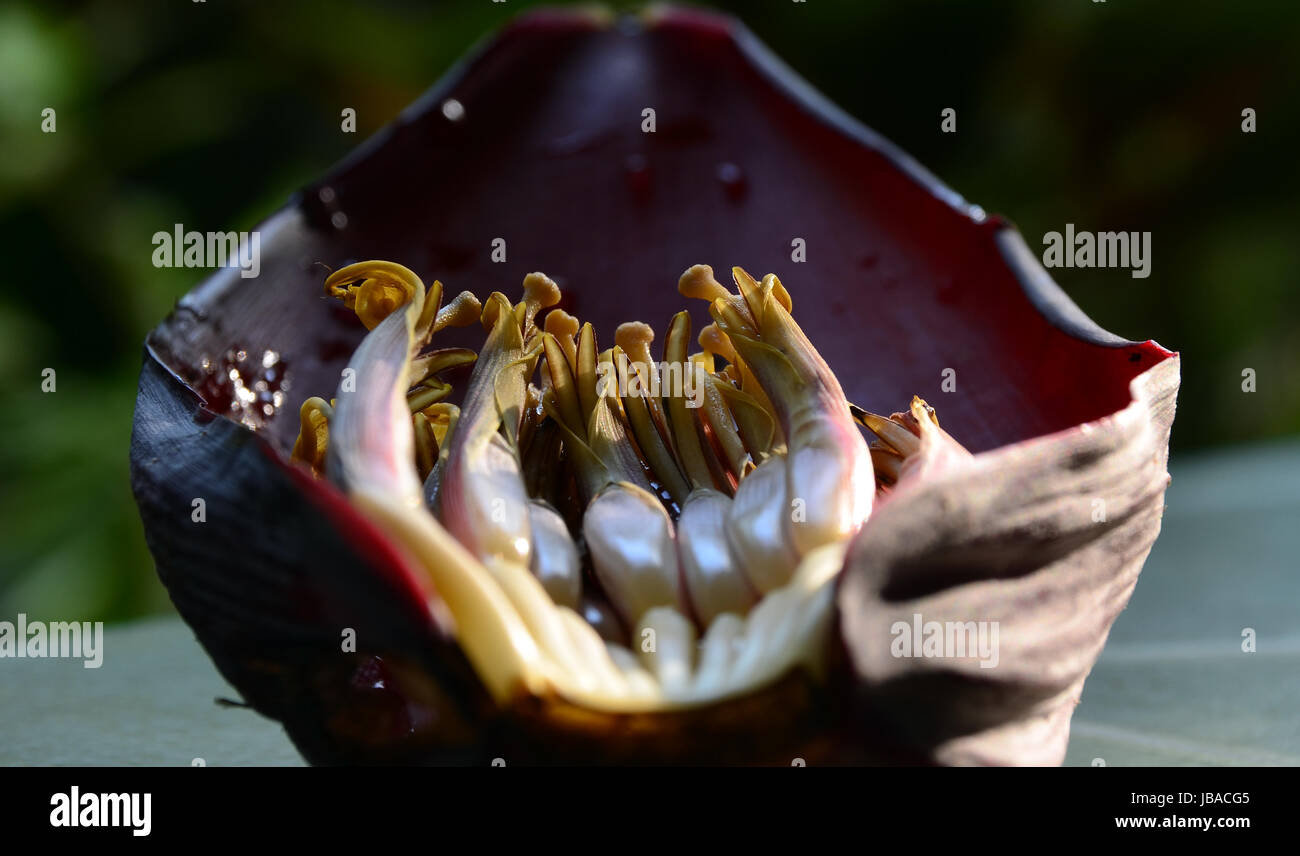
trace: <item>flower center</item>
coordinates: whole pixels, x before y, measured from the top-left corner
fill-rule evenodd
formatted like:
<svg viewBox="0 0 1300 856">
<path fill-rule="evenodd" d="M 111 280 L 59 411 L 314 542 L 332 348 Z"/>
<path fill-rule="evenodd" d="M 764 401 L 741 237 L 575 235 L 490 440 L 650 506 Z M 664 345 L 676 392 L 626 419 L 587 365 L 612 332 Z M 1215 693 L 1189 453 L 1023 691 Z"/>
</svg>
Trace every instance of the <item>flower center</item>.
<svg viewBox="0 0 1300 856">
<path fill-rule="evenodd" d="M 734 294 L 721 286 L 706 265 L 689 268 L 678 284 L 682 295 L 708 300 L 713 318 L 692 354 L 690 315 L 679 311 L 668 326 L 662 360 L 652 358 L 653 328 L 637 321 L 619 326 L 612 349 L 599 350 L 594 327 L 556 308 L 560 289 L 544 274 L 528 274 L 519 303 L 495 292 L 481 305 L 468 291 L 442 307 L 442 288 L 391 262 L 362 262 L 333 273 L 325 284 L 369 329 L 332 401 L 307 399 L 293 457 L 346 490 L 355 505 L 411 553 L 433 578 L 446 618 L 488 689 L 503 703 L 518 693 L 556 693 L 595 710 L 642 711 L 703 704 L 768 685 L 794 668 L 821 669 L 833 589 L 849 540 L 866 520 L 877 491 L 906 479 L 909 466 L 951 442 L 923 401 L 888 420 L 849 406 L 834 375 L 792 317 L 791 295 L 773 274 L 758 280 L 736 267 Z M 430 347 L 435 332 L 480 320 L 487 334 L 480 352 Z M 473 363 L 458 408 L 443 373 Z M 874 432 L 869 447 L 854 418 Z"/>
</svg>

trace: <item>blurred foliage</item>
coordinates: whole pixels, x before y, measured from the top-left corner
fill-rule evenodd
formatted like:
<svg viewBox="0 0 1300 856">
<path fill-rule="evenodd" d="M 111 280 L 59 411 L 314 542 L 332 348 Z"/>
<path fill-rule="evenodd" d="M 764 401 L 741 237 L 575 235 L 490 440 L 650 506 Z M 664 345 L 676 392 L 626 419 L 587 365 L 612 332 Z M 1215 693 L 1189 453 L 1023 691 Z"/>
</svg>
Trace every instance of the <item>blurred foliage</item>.
<svg viewBox="0 0 1300 856">
<path fill-rule="evenodd" d="M 198 278 L 194 271 L 154 269 L 150 262 L 150 235 L 177 221 L 195 229 L 248 229 L 411 102 L 472 44 L 532 3 L 224 0 L 66 3 L 30 0 L 0 6 L 0 217 L 7 259 L 18 270 L 0 296 L 0 615 L 118 619 L 166 607 L 128 490 L 127 449 L 142 338 Z M 892 0 L 873 2 L 722 1 L 817 88 L 904 148 L 971 200 L 1013 219 L 1036 248 L 1045 232 L 1064 228 L 1152 231 L 1154 262 L 1151 278 L 1139 281 L 1123 270 L 1056 270 L 1057 280 L 1101 326 L 1130 337 L 1149 336 L 1183 353 L 1183 384 L 1174 441 L 1179 450 L 1292 433 L 1300 426 L 1300 340 L 1296 144 L 1300 129 L 1300 13 L 1290 1 L 1221 4 Z M 339 134 L 340 106 L 358 109 L 358 134 Z M 958 133 L 939 133 L 940 110 L 957 108 Z M 1244 107 L 1258 110 L 1258 134 L 1239 130 Z M 39 391 L 44 367 L 58 370 L 56 395 Z M 1242 395 L 1241 371 L 1257 370 L 1259 392 Z M 57 109 L 57 133 L 39 130 L 44 107 Z"/>
</svg>

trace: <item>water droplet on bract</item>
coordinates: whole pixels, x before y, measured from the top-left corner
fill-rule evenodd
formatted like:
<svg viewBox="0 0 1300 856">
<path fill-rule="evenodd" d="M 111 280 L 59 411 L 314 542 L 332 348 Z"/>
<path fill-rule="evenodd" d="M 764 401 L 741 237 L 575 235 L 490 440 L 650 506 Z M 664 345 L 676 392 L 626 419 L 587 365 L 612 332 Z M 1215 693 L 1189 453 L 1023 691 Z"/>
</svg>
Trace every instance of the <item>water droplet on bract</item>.
<svg viewBox="0 0 1300 856">
<path fill-rule="evenodd" d="M 330 186 L 322 186 L 318 192 L 318 197 L 323 204 L 331 205 L 336 201 L 337 195 L 335 189 Z"/>
<path fill-rule="evenodd" d="M 348 225 L 348 217 L 343 211 L 336 211 L 331 215 L 330 220 L 335 229 L 342 230 Z"/>
<path fill-rule="evenodd" d="M 453 98 L 449 98 L 444 101 L 441 106 L 441 111 L 445 118 L 453 122 L 459 122 L 465 117 L 465 108 L 459 101 Z"/>
<path fill-rule="evenodd" d="M 738 201 L 744 197 L 747 191 L 747 181 L 743 171 L 738 165 L 730 162 L 724 162 L 719 165 L 716 172 L 718 179 L 722 185 L 726 196 L 733 201 Z"/>
<path fill-rule="evenodd" d="M 255 349 L 234 345 L 218 360 L 205 355 L 197 366 L 198 374 L 190 379 L 191 386 L 202 398 L 210 411 L 224 414 L 255 431 L 263 429 L 286 402 L 285 392 L 289 387 L 286 362 L 276 350 L 263 348 L 259 356 Z"/>
</svg>

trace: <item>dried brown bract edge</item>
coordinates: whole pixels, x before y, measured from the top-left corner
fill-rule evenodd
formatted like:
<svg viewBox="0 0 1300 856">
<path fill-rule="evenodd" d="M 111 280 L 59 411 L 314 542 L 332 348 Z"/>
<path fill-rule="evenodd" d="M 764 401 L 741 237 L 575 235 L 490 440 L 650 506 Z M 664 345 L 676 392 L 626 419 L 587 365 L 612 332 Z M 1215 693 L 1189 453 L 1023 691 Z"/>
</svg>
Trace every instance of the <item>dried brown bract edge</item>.
<svg viewBox="0 0 1300 856">
<path fill-rule="evenodd" d="M 684 709 L 754 692 L 801 665 L 815 673 L 825 670 L 834 587 L 849 541 L 870 514 L 874 498 L 970 454 L 940 428 L 934 410 L 916 398 L 907 412 L 881 417 L 848 404 L 837 379 L 794 319 L 791 294 L 773 273 L 758 280 L 737 266 L 732 291 L 719 284 L 708 265 L 690 267 L 677 284 L 682 295 L 706 301 L 713 320 L 692 343 L 691 316 L 683 309 L 668 322 L 661 358 L 653 357 L 654 329 L 639 320 L 619 326 L 614 346 L 601 351 L 593 327 L 557 308 L 561 290 L 546 274 L 528 274 L 516 301 L 497 291 L 481 303 L 467 291 L 443 306 L 443 288 L 390 261 L 351 264 L 327 277 L 325 291 L 354 311 L 368 329 L 331 401 L 314 396 L 303 403 L 294 459 L 339 486 L 359 509 L 421 564 L 450 613 L 456 638 L 491 696 L 504 705 L 522 693 L 559 698 L 606 713 Z M 440 329 L 480 321 L 487 335 L 479 352 L 435 347 Z M 445 401 L 453 391 L 443 372 L 473 362 L 459 408 Z"/>
</svg>

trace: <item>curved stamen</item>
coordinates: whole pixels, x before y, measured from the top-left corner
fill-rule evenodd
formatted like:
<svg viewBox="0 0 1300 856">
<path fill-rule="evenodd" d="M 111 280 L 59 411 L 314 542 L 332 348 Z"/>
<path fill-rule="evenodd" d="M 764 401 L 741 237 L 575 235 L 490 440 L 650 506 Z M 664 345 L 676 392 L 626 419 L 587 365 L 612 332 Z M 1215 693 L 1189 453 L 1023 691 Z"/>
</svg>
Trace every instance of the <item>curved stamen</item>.
<svg viewBox="0 0 1300 856">
<path fill-rule="evenodd" d="M 628 322 L 618 325 L 615 336 L 616 343 L 630 358 L 632 368 L 636 371 L 650 413 L 666 444 L 672 448 L 671 433 L 667 426 L 667 419 L 663 411 L 660 393 L 662 382 L 658 365 L 651 354 L 650 345 L 654 339 L 654 332 L 650 325 L 640 322 Z"/>
<path fill-rule="evenodd" d="M 665 343 L 665 364 L 670 377 L 674 369 L 681 380 L 682 390 L 664 389 L 665 408 L 668 415 L 678 459 L 685 474 L 695 490 L 715 487 L 701 444 L 693 415 L 688 407 L 685 395 L 686 373 L 695 369 L 687 358 L 687 352 L 691 326 L 689 312 L 683 311 L 674 316 Z"/>
<path fill-rule="evenodd" d="M 630 381 L 622 399 L 624 412 L 636 443 L 657 481 L 668 491 L 674 502 L 680 506 L 690 492 L 690 488 L 683 476 L 674 455 L 655 424 L 649 402 L 656 400 L 643 392 L 644 387 L 638 383 L 635 389 Z M 614 362 L 625 359 L 621 349 L 616 347 L 614 351 Z M 641 377 L 633 363 L 634 377 Z"/>
<path fill-rule="evenodd" d="M 346 266 L 327 277 L 324 288 L 328 295 L 341 299 L 346 307 L 353 310 L 368 330 L 372 330 L 396 309 L 412 300 L 417 291 L 423 291 L 423 284 L 417 275 L 405 266 L 391 262 L 371 260 Z"/>
<path fill-rule="evenodd" d="M 303 462 L 319 475 L 324 469 L 328 445 L 329 429 L 329 420 L 333 413 L 333 407 L 321 397 L 311 397 L 304 402 L 300 409 L 300 433 L 293 448 L 290 458 Z"/>
<path fill-rule="evenodd" d="M 531 341 L 536 334 L 535 320 L 539 311 L 553 307 L 560 302 L 562 296 L 558 285 L 544 273 L 534 272 L 525 276 L 523 283 L 524 297 L 515 308 L 518 323 L 522 330 L 525 343 Z"/>
<path fill-rule="evenodd" d="M 714 374 L 706 373 L 702 376 L 704 395 L 701 416 L 707 423 L 712 436 L 717 442 L 725 458 L 731 476 L 737 483 L 751 466 L 750 457 L 723 389 L 731 385 Z"/>
</svg>

